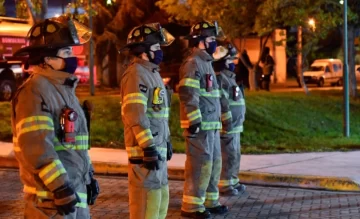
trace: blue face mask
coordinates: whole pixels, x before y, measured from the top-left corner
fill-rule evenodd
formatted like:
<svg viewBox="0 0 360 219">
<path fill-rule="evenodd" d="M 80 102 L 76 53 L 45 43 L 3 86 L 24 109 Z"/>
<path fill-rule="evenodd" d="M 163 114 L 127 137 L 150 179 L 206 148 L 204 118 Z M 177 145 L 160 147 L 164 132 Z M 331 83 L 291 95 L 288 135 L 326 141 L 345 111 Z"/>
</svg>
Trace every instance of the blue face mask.
<svg viewBox="0 0 360 219">
<path fill-rule="evenodd" d="M 157 51 L 152 51 L 154 54 L 154 58 L 150 59 L 151 62 L 157 65 L 158 65 L 162 62 L 163 58 L 163 51 L 161 50 L 155 50 Z"/>
<path fill-rule="evenodd" d="M 65 67 L 60 71 L 62 71 L 72 74 L 74 74 L 77 68 L 78 61 L 77 57 L 70 57 L 66 58 L 58 57 L 62 59 L 63 59 L 65 63 Z"/>
<path fill-rule="evenodd" d="M 235 64 L 233 63 L 229 63 L 227 69 L 228 70 L 234 72 L 235 68 Z"/>
<path fill-rule="evenodd" d="M 206 47 L 206 52 L 210 55 L 212 56 L 215 51 L 216 51 L 217 43 L 218 42 L 215 41 L 211 42 L 205 43 L 205 47 L 208 43 L 207 49 Z"/>
</svg>

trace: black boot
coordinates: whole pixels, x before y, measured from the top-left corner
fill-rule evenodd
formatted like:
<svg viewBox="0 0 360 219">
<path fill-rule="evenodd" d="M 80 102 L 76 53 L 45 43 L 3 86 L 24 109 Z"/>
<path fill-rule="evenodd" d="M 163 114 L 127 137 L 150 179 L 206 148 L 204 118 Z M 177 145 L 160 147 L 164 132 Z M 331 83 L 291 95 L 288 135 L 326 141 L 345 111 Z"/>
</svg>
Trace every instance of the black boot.
<svg viewBox="0 0 360 219">
<path fill-rule="evenodd" d="M 195 219 L 206 219 L 211 218 L 211 213 L 209 211 L 205 210 L 204 212 L 189 212 L 181 211 L 181 216 Z"/>
<path fill-rule="evenodd" d="M 224 205 L 220 205 L 212 208 L 206 208 L 206 211 L 207 209 L 210 213 L 215 214 L 223 214 L 228 212 L 228 207 Z"/>
</svg>

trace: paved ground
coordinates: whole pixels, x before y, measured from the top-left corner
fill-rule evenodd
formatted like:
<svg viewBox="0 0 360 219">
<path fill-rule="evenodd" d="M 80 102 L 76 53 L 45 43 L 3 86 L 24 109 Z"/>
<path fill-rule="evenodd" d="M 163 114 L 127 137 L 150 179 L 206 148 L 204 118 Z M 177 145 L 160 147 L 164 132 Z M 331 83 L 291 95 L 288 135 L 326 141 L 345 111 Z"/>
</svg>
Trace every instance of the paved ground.
<svg viewBox="0 0 360 219">
<path fill-rule="evenodd" d="M 227 204 L 230 208 L 230 212 L 223 216 L 215 216 L 216 219 L 225 218 L 229 219 L 242 218 L 295 218 L 351 218 L 356 219 L 360 218 L 360 193 L 344 193 L 297 189 L 252 186 L 248 186 L 248 193 L 240 197 L 225 198 L 221 198 L 221 202 Z M 102 192 L 97 201 L 97 204 L 91 208 L 91 212 L 94 219 L 120 218 L 125 219 L 129 217 L 128 207 L 127 182 L 127 178 L 98 176 Z M 1 181 L 0 192 L 0 218 L 13 219 L 22 218 L 23 205 L 21 187 L 19 180 L 17 171 L 9 170 L 0 170 L 0 177 Z M 168 219 L 180 219 L 180 209 L 183 181 L 170 181 L 170 202 L 169 206 Z"/>
</svg>

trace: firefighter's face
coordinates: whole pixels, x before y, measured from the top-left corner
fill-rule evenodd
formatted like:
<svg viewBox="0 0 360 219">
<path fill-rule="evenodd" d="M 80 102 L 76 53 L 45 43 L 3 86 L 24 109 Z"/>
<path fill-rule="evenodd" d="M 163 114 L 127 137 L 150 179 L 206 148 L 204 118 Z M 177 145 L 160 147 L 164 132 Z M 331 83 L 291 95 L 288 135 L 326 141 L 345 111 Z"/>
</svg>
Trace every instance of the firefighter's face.
<svg viewBox="0 0 360 219">
<path fill-rule="evenodd" d="M 57 57 L 46 57 L 45 59 L 45 63 L 50 66 L 55 70 L 59 70 L 64 69 L 65 65 L 65 61 L 64 60 L 65 58 L 74 57 L 72 47 L 66 47 L 58 50 Z"/>
<path fill-rule="evenodd" d="M 158 43 L 156 44 L 155 44 L 151 46 L 150 47 L 150 54 L 152 59 L 154 59 L 155 55 L 154 52 L 160 50 L 161 50 L 160 44 Z"/>
</svg>

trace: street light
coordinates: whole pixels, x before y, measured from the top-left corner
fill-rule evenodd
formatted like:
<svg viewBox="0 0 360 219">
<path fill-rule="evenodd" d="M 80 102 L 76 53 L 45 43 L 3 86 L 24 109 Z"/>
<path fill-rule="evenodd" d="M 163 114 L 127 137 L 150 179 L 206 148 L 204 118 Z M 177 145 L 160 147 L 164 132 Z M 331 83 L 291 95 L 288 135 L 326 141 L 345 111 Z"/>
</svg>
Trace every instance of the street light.
<svg viewBox="0 0 360 219">
<path fill-rule="evenodd" d="M 313 31 L 317 28 L 316 27 L 315 20 L 312 18 L 310 18 L 308 22 L 309 25 Z"/>
<path fill-rule="evenodd" d="M 344 4 L 344 1 L 342 0 L 339 1 L 340 4 Z"/>
</svg>

